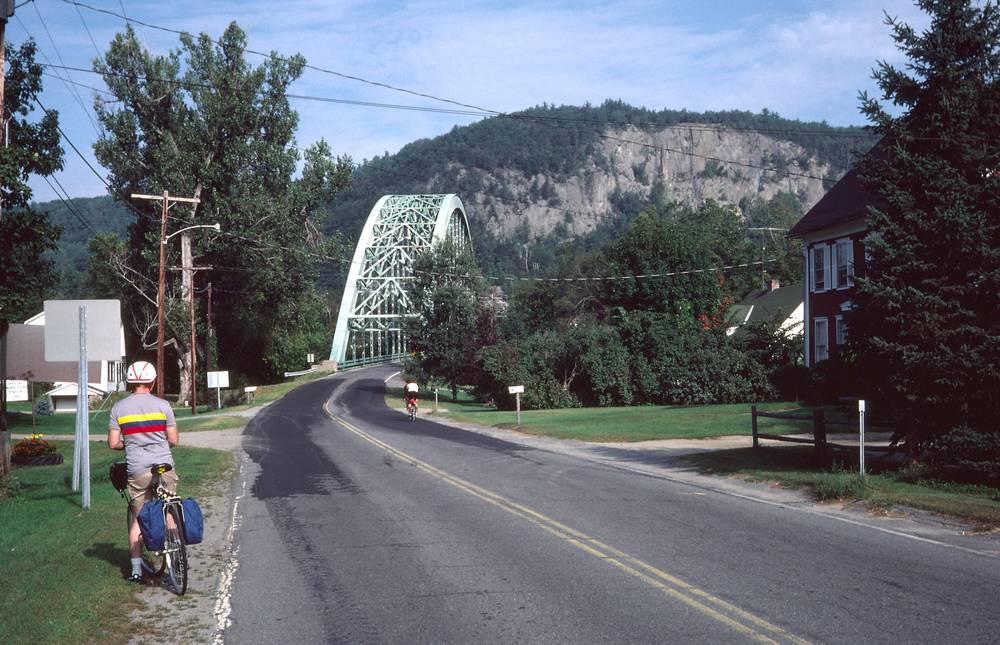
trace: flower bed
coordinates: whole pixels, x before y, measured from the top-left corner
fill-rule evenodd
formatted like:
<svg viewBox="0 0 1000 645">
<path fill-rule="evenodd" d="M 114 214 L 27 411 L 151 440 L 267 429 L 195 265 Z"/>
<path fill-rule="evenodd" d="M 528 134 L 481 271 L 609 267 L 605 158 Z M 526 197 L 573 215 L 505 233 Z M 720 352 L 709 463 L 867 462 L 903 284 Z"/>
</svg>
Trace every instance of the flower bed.
<svg viewBox="0 0 1000 645">
<path fill-rule="evenodd" d="M 13 464 L 24 466 L 37 465 L 50 465 L 63 463 L 63 457 L 56 452 L 56 448 L 43 438 L 42 434 L 33 434 L 15 444 L 12 449 L 11 460 Z"/>
</svg>

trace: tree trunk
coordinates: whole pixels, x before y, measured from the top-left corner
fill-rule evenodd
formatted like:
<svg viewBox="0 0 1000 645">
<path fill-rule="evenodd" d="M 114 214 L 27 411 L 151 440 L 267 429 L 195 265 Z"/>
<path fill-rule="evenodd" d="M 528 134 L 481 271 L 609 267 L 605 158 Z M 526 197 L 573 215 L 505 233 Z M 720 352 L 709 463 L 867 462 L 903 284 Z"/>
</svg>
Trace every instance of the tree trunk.
<svg viewBox="0 0 1000 645">
<path fill-rule="evenodd" d="M 178 355 L 177 362 L 179 370 L 179 390 L 178 403 L 190 404 L 190 400 L 191 392 L 190 388 L 191 380 L 191 350 L 188 346 L 177 343 Z"/>
</svg>

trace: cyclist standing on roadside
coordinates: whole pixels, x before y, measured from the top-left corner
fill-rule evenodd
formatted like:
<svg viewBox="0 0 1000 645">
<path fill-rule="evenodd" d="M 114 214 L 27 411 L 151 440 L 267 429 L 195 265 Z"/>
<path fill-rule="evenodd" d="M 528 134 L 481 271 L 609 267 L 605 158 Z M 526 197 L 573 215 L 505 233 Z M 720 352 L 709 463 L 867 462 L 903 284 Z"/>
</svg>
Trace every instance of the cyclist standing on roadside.
<svg viewBox="0 0 1000 645">
<path fill-rule="evenodd" d="M 152 394 L 152 386 L 157 376 L 154 366 L 144 361 L 138 361 L 129 366 L 126 376 L 126 383 L 132 388 L 132 394 L 114 405 L 111 410 L 109 420 L 108 445 L 111 450 L 124 450 L 127 464 L 129 501 L 132 517 L 128 538 L 131 563 L 131 574 L 127 580 L 132 583 L 142 582 L 142 563 L 138 514 L 146 500 L 152 499 L 155 493 L 151 486 L 152 476 L 150 469 L 154 464 L 165 463 L 174 464 L 170 448 L 179 444 L 179 437 L 173 412 L 168 403 Z M 178 478 L 174 469 L 161 475 L 161 482 L 165 488 L 175 491 Z"/>
</svg>

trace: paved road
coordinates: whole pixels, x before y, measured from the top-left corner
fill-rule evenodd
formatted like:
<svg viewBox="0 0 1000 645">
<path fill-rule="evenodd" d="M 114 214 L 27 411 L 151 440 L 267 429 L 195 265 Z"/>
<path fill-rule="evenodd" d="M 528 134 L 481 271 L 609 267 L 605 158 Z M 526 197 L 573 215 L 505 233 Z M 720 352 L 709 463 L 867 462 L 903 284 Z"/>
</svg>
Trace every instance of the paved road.
<svg viewBox="0 0 1000 645">
<path fill-rule="evenodd" d="M 370 368 L 308 383 L 261 412 L 246 429 L 243 448 L 248 456 L 238 505 L 235 578 L 229 603 L 220 606 L 231 622 L 223 637 L 229 643 L 656 642 L 859 642 L 996 643 L 1000 637 L 1000 557 L 892 533 L 779 504 L 756 503 L 723 491 L 632 471 L 572 455 L 436 424 L 424 418 L 413 422 L 382 404 L 383 380 L 392 369 Z"/>
</svg>

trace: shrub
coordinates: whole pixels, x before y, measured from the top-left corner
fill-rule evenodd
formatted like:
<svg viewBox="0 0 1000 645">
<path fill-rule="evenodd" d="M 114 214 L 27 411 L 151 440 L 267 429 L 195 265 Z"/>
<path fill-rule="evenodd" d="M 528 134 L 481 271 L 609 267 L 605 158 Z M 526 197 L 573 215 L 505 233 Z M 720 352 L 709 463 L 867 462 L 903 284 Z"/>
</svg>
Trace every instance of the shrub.
<svg viewBox="0 0 1000 645">
<path fill-rule="evenodd" d="M 805 398 L 808 389 L 809 377 L 809 369 L 802 365 L 794 365 L 790 364 L 777 368 L 768 375 L 772 384 L 777 391 L 780 398 L 786 400 L 799 400 Z"/>
<path fill-rule="evenodd" d="M 47 396 L 42 396 L 35 400 L 34 407 L 35 414 L 42 416 L 52 416 L 55 412 L 52 403 L 51 398 Z"/>
<path fill-rule="evenodd" d="M 1000 429 L 989 432 L 978 431 L 965 424 L 956 427 L 945 433 L 934 438 L 929 445 L 929 460 L 933 468 L 939 471 L 949 479 L 995 485 L 1000 485 Z"/>
</svg>

